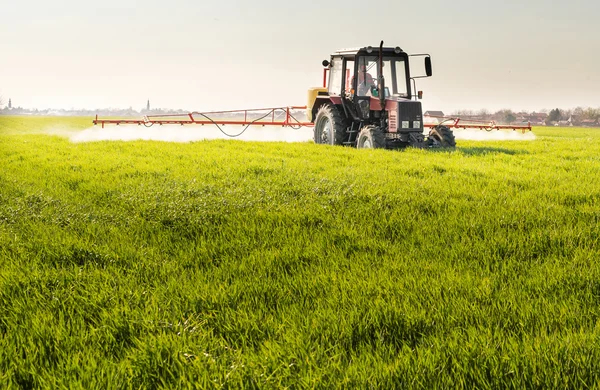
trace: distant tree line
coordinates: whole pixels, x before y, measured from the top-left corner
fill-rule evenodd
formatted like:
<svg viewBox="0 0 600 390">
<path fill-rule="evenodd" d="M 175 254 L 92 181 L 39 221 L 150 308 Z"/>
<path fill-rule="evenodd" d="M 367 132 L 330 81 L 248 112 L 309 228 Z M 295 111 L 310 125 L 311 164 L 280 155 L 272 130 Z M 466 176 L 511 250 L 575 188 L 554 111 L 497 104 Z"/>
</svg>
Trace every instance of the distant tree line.
<svg viewBox="0 0 600 390">
<path fill-rule="evenodd" d="M 577 126 L 585 124 L 600 124 L 600 108 L 594 108 L 588 107 L 586 108 L 580 107 L 573 109 L 567 109 L 567 110 L 556 108 L 550 111 L 548 115 L 548 122 L 554 122 L 567 121 L 572 123 L 573 125 Z"/>
<path fill-rule="evenodd" d="M 15 107 L 11 108 L 5 107 L 0 110 L 0 114 L 9 115 L 29 115 L 52 116 L 96 116 L 94 115 L 105 116 L 132 117 L 138 117 L 142 115 L 155 115 L 178 114 L 185 114 L 190 111 L 179 109 L 162 109 L 160 108 L 148 110 L 144 109 L 138 111 L 130 107 L 125 109 L 121 108 L 108 108 L 91 110 L 83 109 L 29 109 L 21 107 Z"/>
<path fill-rule="evenodd" d="M 538 112 L 530 112 L 524 111 L 516 112 L 509 109 L 500 110 L 493 113 L 485 109 L 477 111 L 469 110 L 458 110 L 453 112 L 451 116 L 456 116 L 467 119 L 486 121 L 493 121 L 499 124 L 513 124 L 530 122 L 536 125 L 552 125 L 575 126 L 600 126 L 600 108 L 585 107 L 578 107 L 573 109 L 563 109 L 557 108 L 550 110 L 541 110 Z"/>
</svg>

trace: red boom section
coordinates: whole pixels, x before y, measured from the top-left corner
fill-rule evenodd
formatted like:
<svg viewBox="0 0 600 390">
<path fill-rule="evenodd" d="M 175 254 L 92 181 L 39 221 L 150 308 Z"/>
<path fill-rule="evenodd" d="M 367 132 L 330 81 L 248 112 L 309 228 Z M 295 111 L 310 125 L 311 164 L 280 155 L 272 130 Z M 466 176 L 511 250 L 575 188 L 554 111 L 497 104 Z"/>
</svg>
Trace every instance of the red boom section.
<svg viewBox="0 0 600 390">
<path fill-rule="evenodd" d="M 104 128 L 105 124 L 119 125 L 124 124 L 143 125 L 147 127 L 155 125 L 187 125 L 191 124 L 206 125 L 245 125 L 295 127 L 311 127 L 315 125 L 310 122 L 303 122 L 297 119 L 293 114 L 292 110 L 297 110 L 306 109 L 306 106 L 291 106 L 289 107 L 283 107 L 260 109 L 235 110 L 204 112 L 193 112 L 185 114 L 152 115 L 146 116 L 142 119 L 99 119 L 97 115 L 93 122 L 94 126 L 99 124 Z"/>
<path fill-rule="evenodd" d="M 315 123 L 299 121 L 293 114 L 292 110 L 305 110 L 307 106 L 290 106 L 273 108 L 200 112 L 193 112 L 185 114 L 150 115 L 140 119 L 99 119 L 97 115 L 93 122 L 94 126 L 100 124 L 103 129 L 106 124 L 117 125 L 125 124 L 142 125 L 149 127 L 156 125 L 187 125 L 191 124 L 204 125 L 237 125 L 246 126 L 255 125 L 260 126 L 303 127 L 313 127 Z M 493 122 L 470 120 L 461 121 L 461 118 L 427 116 L 437 119 L 439 123 L 424 123 L 424 128 L 432 128 L 443 125 L 453 129 L 476 129 L 489 131 L 496 130 L 519 130 L 524 132 L 533 130 L 529 122 L 527 126 L 505 125 L 498 125 Z"/>
<path fill-rule="evenodd" d="M 527 126 L 509 125 L 498 125 L 493 121 L 489 122 L 474 120 L 467 120 L 461 122 L 462 118 L 448 117 L 427 116 L 427 118 L 436 118 L 439 122 L 435 124 L 428 123 L 423 126 L 427 128 L 434 128 L 440 125 L 443 125 L 449 128 L 458 129 L 476 129 L 489 131 L 498 130 L 519 130 L 523 133 L 533 130 L 529 121 Z"/>
</svg>

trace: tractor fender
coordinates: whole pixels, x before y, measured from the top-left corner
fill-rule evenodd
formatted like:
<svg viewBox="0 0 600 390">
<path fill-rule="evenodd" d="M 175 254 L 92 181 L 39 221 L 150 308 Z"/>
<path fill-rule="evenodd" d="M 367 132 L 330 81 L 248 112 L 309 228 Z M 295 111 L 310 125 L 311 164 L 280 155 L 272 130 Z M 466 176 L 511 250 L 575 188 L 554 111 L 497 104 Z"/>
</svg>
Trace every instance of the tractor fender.
<svg viewBox="0 0 600 390">
<path fill-rule="evenodd" d="M 316 87 L 308 90 L 308 96 L 306 110 L 306 115 L 309 122 L 314 122 L 317 112 L 322 105 L 327 102 L 331 102 L 332 100 L 329 95 L 327 89 L 322 87 Z"/>
<path fill-rule="evenodd" d="M 330 103 L 335 105 L 334 101 L 328 97 L 318 97 L 315 102 L 313 107 L 311 108 L 310 112 L 307 112 L 309 122 L 313 122 L 316 118 L 317 113 L 321 107 L 325 104 Z"/>
</svg>

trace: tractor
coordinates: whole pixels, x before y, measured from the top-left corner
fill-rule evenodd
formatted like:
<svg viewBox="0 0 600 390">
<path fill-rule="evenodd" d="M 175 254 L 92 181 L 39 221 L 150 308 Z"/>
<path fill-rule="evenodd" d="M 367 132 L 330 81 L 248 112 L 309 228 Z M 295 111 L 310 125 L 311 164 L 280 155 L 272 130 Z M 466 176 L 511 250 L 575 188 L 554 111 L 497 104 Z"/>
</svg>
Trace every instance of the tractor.
<svg viewBox="0 0 600 390">
<path fill-rule="evenodd" d="M 134 125 L 148 127 L 155 125 L 214 125 L 227 137 L 239 137 L 251 126 L 276 126 L 297 128 L 314 127 L 314 143 L 321 144 L 353 146 L 359 148 L 378 148 L 397 149 L 409 146 L 418 148 L 455 147 L 455 138 L 451 129 L 511 130 L 531 131 L 531 126 L 498 125 L 493 122 L 463 121 L 459 118 L 440 117 L 441 124 L 424 123 L 421 104 L 422 92 L 417 92 L 415 79 L 432 76 L 431 57 L 427 54 L 409 55 L 399 47 L 383 47 L 383 40 L 377 50 L 370 46 L 357 49 L 339 50 L 332 54 L 330 60 L 323 61 L 323 86 L 309 89 L 307 106 L 290 106 L 273 108 L 180 113 L 145 116 L 141 119 L 108 119 L 95 117 L 93 125 Z M 424 58 L 425 75 L 410 76 L 409 57 Z M 242 131 L 230 134 L 220 126 L 237 125 L 245 126 Z M 300 121 L 294 115 L 294 110 L 306 109 L 307 121 Z M 423 129 L 428 129 L 427 137 Z"/>
<path fill-rule="evenodd" d="M 455 140 L 452 130 L 445 125 L 430 126 L 429 133 L 425 136 L 421 102 L 422 92 L 414 93 L 415 79 L 432 76 L 431 57 L 427 54 L 409 55 L 399 47 L 383 47 L 383 40 L 377 50 L 370 46 L 356 49 L 339 50 L 332 54 L 330 60 L 324 60 L 323 87 L 311 88 L 308 93 L 307 116 L 309 121 L 314 123 L 314 142 L 320 144 L 355 146 L 360 149 L 367 148 L 376 148 L 397 149 L 409 146 L 421 148 L 438 147 L 455 147 Z M 417 57 L 424 58 L 425 75 L 414 77 L 410 76 L 409 57 Z"/>
</svg>

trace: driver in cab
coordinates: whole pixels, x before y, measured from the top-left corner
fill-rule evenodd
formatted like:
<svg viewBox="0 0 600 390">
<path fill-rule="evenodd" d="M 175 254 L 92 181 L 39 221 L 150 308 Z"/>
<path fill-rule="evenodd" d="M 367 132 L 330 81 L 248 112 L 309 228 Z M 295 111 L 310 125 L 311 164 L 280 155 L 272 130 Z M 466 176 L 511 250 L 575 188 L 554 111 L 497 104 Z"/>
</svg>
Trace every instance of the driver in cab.
<svg viewBox="0 0 600 390">
<path fill-rule="evenodd" d="M 359 66 L 358 76 L 357 95 L 360 96 L 366 96 L 371 90 L 371 88 L 377 86 L 372 76 L 367 71 L 367 67 L 362 64 Z M 354 75 L 352 78 L 352 84 L 354 81 Z"/>
</svg>

